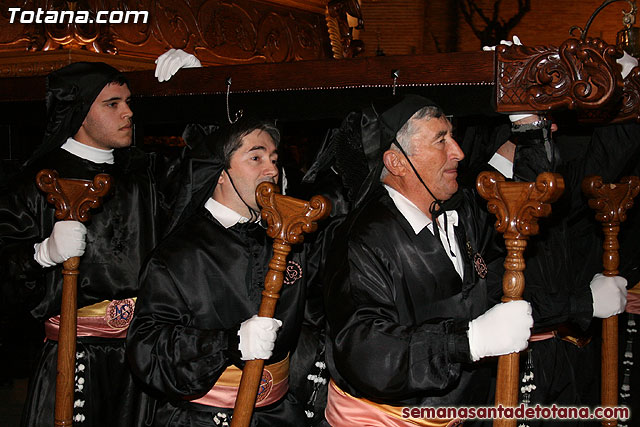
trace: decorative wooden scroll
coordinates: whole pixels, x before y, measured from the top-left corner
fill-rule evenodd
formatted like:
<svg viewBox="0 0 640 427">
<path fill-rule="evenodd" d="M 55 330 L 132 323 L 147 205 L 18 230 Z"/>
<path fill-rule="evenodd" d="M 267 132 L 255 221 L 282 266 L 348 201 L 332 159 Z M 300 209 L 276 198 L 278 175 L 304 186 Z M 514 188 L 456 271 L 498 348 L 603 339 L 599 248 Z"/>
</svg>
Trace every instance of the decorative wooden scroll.
<svg viewBox="0 0 640 427">
<path fill-rule="evenodd" d="M 566 108 L 584 110 L 597 109 L 612 103 L 621 95 L 623 83 L 616 60 L 622 56 L 621 50 L 596 38 L 588 38 L 583 42 L 570 37 L 558 48 L 552 46 L 548 47 L 510 46 L 500 45 L 496 48 L 497 60 L 496 83 L 497 81 L 496 102 L 499 112 L 542 111 Z"/>
<path fill-rule="evenodd" d="M 524 275 L 525 263 L 523 255 L 529 236 L 536 235 L 539 230 L 537 218 L 548 216 L 551 212 L 550 204 L 558 199 L 564 190 L 564 179 L 558 174 L 547 172 L 539 174 L 535 182 L 506 182 L 503 176 L 495 172 L 483 172 L 478 176 L 476 185 L 478 192 L 488 203 L 488 210 L 497 216 L 495 227 L 498 232 L 503 233 L 507 250 L 507 255 L 504 262 L 505 272 L 503 278 L 503 302 L 521 300 L 524 289 Z M 504 407 L 516 407 L 518 402 L 518 391 L 519 353 L 499 356 L 495 403 Z M 494 426 L 516 426 L 516 419 L 494 419 Z"/>
<path fill-rule="evenodd" d="M 274 253 L 269 265 L 269 269 L 265 278 L 265 288 L 258 315 L 262 317 L 273 317 L 276 305 L 283 282 L 283 273 L 286 267 L 286 258 L 291 249 L 291 245 L 303 242 L 304 238 L 303 233 L 313 233 L 317 228 L 317 221 L 327 217 L 331 210 L 331 204 L 327 199 L 321 196 L 313 196 L 309 202 L 278 194 L 280 189 L 274 184 L 267 182 L 260 184 L 256 190 L 256 198 L 262 209 L 262 218 L 267 221 L 268 225 L 266 232 L 268 236 L 274 239 L 273 246 Z M 249 360 L 244 367 L 232 418 L 232 427 L 244 427 L 249 426 L 263 370 L 264 360 Z"/>
<path fill-rule="evenodd" d="M 640 121 L 640 67 L 635 67 L 624 80 L 623 93 L 621 106 L 615 117 L 612 121 L 616 123 L 632 121 Z"/>
<path fill-rule="evenodd" d="M 361 40 L 353 39 L 353 29 L 364 29 L 364 22 L 359 2 L 356 0 L 330 0 L 327 5 L 326 21 L 332 50 L 334 59 L 353 58 L 364 51 L 364 44 Z M 357 24 L 355 28 L 350 27 L 347 18 L 347 14 L 357 18 Z"/>
<path fill-rule="evenodd" d="M 596 110 L 579 110 L 577 116 L 578 122 L 595 123 L 619 123 L 635 121 L 640 121 L 640 67 L 635 67 L 627 76 L 623 81 L 623 88 L 621 97 L 610 104 Z"/>
<path fill-rule="evenodd" d="M 41 1 L 29 2 L 30 6 L 16 12 L 12 23 L 8 18 L 11 13 L 5 9 L 0 24 L 0 50 L 30 52 L 65 50 L 82 50 L 103 55 L 102 61 L 109 62 L 109 53 L 132 59 L 154 59 L 171 48 L 182 49 L 197 56 L 204 65 L 256 63 L 261 62 L 283 62 L 330 58 L 329 36 L 325 22 L 327 0 L 267 0 L 263 1 L 243 0 L 226 1 L 222 0 L 169 0 L 161 2 L 143 0 L 136 3 L 136 7 L 118 0 L 88 1 Z M 39 70 L 36 64 L 44 57 L 31 54 L 34 67 L 0 67 L 0 75 L 33 75 Z M 33 23 L 35 6 L 39 6 L 39 18 L 32 24 L 20 24 L 21 15 L 28 12 Z M 109 11 L 109 15 L 98 16 L 98 11 Z M 75 19 L 69 20 L 72 13 Z"/>
<path fill-rule="evenodd" d="M 623 178 L 619 184 L 604 184 L 600 176 L 587 176 L 582 183 L 582 190 L 589 198 L 589 206 L 596 211 L 596 220 L 602 223 L 604 235 L 603 248 L 603 275 L 608 276 L 614 276 L 618 275 L 619 259 L 619 245 L 617 237 L 620 227 L 620 223 L 626 221 L 626 211 L 633 206 L 633 199 L 640 191 L 640 179 L 634 176 Z M 602 320 L 602 343 L 601 366 L 602 371 L 601 388 L 602 407 L 617 407 L 618 373 L 618 316 L 613 316 Z M 607 419 L 602 422 L 603 426 L 617 426 L 617 419 Z"/>
<path fill-rule="evenodd" d="M 73 414 L 76 336 L 77 312 L 77 282 L 78 268 L 80 261 L 80 257 L 72 257 L 63 263 L 63 284 L 58 345 L 56 389 L 55 410 L 55 426 L 71 426 Z M 59 220 L 73 220 L 85 222 L 90 219 L 89 209 L 100 207 L 102 197 L 109 192 L 111 184 L 110 176 L 105 174 L 99 174 L 95 176 L 93 181 L 59 178 L 56 170 L 40 170 L 36 177 L 36 182 L 39 188 L 47 194 L 47 201 L 56 207 L 55 217 Z"/>
</svg>

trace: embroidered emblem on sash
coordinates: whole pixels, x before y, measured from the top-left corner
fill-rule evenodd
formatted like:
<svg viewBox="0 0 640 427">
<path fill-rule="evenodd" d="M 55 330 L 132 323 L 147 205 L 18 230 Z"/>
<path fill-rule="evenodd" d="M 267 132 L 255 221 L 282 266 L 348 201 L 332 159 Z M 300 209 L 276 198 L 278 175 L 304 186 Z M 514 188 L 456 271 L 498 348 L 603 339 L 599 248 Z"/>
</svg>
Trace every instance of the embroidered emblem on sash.
<svg viewBox="0 0 640 427">
<path fill-rule="evenodd" d="M 477 273 L 480 277 L 484 279 L 486 277 L 488 270 L 485 262 L 481 255 L 479 253 L 475 253 L 473 258 L 474 266 Z"/>
<path fill-rule="evenodd" d="M 302 273 L 303 275 L 302 269 L 299 263 L 289 260 L 286 268 L 284 274 L 284 278 L 283 280 L 284 284 L 291 285 L 295 283 L 298 279 L 302 278 Z"/>
<path fill-rule="evenodd" d="M 106 309 L 105 318 L 106 323 L 113 329 L 124 329 L 128 327 L 133 317 L 135 305 L 134 299 L 125 299 L 123 300 L 112 300 Z"/>
<path fill-rule="evenodd" d="M 263 370 L 263 374 L 258 388 L 258 392 L 256 402 L 260 402 L 268 397 L 272 389 L 273 385 L 273 378 L 271 374 L 268 370 Z"/>
</svg>

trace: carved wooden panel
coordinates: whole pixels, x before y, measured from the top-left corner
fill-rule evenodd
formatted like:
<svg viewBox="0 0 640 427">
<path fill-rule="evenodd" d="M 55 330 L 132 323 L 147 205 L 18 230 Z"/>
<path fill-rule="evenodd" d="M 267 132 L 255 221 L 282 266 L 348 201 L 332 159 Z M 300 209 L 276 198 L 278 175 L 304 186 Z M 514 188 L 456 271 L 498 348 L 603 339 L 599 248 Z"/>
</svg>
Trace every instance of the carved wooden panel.
<svg viewBox="0 0 640 427">
<path fill-rule="evenodd" d="M 636 66 L 624 80 L 623 93 L 621 104 L 617 110 L 617 116 L 611 121 L 615 122 L 638 121 L 640 120 L 640 68 Z"/>
<path fill-rule="evenodd" d="M 53 51 L 25 53 L 18 51 L 0 52 L 0 77 L 42 76 L 69 64 L 74 62 L 83 61 L 99 61 L 108 63 L 121 71 L 129 71 L 152 70 L 155 68 L 154 59 L 141 58 L 121 55 L 107 55 L 94 53 L 86 50 L 74 49 L 58 49 Z"/>
<path fill-rule="evenodd" d="M 330 56 L 329 40 L 324 13 L 318 13 L 320 0 L 305 5 L 298 1 L 287 0 L 282 7 L 277 0 L 254 1 L 248 0 L 231 1 L 213 0 L 175 0 L 159 2 L 148 0 L 81 0 L 73 2 L 58 0 L 26 0 L 21 2 L 10 2 L 0 1 L 0 50 L 45 51 L 63 48 L 82 49 L 98 53 L 109 53 L 142 58 L 153 59 L 171 48 L 179 48 L 196 54 L 204 64 L 230 64 L 264 62 L 282 62 L 326 58 Z M 35 11 L 39 8 L 45 10 L 68 10 L 71 4 L 77 10 L 87 10 L 91 12 L 91 19 L 95 19 L 95 11 L 148 11 L 148 22 L 113 24 L 51 24 L 39 23 L 21 24 L 17 22 L 9 23 L 10 17 L 9 7 L 18 7 L 22 10 Z"/>
<path fill-rule="evenodd" d="M 566 108 L 584 110 L 597 109 L 616 101 L 621 95 L 623 84 L 616 60 L 622 56 L 622 52 L 615 47 L 597 39 L 587 38 L 585 42 L 570 38 L 559 47 L 500 46 L 496 49 L 497 55 L 497 109 L 501 112 L 540 111 Z"/>
</svg>

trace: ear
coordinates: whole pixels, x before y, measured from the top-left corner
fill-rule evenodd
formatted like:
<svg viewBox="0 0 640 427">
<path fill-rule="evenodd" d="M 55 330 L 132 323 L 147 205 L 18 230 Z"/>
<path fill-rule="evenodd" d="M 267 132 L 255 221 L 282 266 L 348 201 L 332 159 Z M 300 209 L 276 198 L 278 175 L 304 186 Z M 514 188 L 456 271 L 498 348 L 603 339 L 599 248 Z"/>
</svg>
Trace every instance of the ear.
<svg viewBox="0 0 640 427">
<path fill-rule="evenodd" d="M 217 182 L 217 185 L 221 185 L 225 182 L 226 178 L 226 171 L 223 170 L 220 175 Z"/>
<path fill-rule="evenodd" d="M 387 150 L 383 155 L 383 162 L 385 166 L 389 173 L 395 176 L 404 176 L 406 173 L 406 169 L 405 160 L 399 152 L 395 150 Z"/>
</svg>

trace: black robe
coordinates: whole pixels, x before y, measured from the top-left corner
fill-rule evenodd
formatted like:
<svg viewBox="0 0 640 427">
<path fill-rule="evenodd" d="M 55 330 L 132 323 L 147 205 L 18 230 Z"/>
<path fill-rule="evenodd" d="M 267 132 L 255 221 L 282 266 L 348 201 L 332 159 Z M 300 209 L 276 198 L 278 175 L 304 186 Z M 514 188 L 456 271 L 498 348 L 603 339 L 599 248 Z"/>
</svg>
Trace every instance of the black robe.
<svg viewBox="0 0 640 427">
<path fill-rule="evenodd" d="M 487 403 L 489 396 L 491 363 L 471 363 L 467 334 L 468 322 L 489 309 L 486 281 L 477 274 L 472 258 L 477 252 L 488 262 L 501 262 L 498 249 L 493 244 L 492 220 L 476 206 L 472 193 L 463 192 L 463 204 L 458 208 L 459 222 L 455 235 L 464 259 L 464 281 L 456 272 L 442 245 L 426 227 L 417 235 L 396 207 L 384 188 L 380 185 L 362 205 L 352 212 L 336 234 L 342 238 L 334 240 L 325 271 L 325 304 L 328 323 L 327 362 L 331 376 L 340 388 L 354 396 L 396 406 L 444 406 Z M 498 277 L 492 279 L 492 283 L 500 282 Z"/>
<path fill-rule="evenodd" d="M 257 314 L 269 262 L 272 256 L 272 242 L 259 224 L 236 224 L 226 230 L 205 208 L 201 209 L 179 227 L 153 252 L 141 275 L 142 288 L 135 317 L 127 338 L 130 362 L 136 375 L 163 397 L 156 408 L 155 425 L 174 425 L 178 422 L 216 426 L 212 418 L 220 414 L 231 415 L 232 409 L 219 408 L 188 402 L 206 394 L 226 368 L 233 364 L 242 368 L 237 333 L 241 322 Z M 312 280 L 314 271 L 302 245 L 295 245 L 287 261 L 298 274 L 294 276 L 286 276 L 274 317 L 282 321 L 271 359 L 264 363 L 271 364 L 282 360 L 294 349 L 303 319 L 309 284 Z M 275 426 L 303 426 L 305 421 L 302 408 L 290 393 L 270 406 L 255 409 L 252 425 Z"/>
<path fill-rule="evenodd" d="M 42 168 L 54 169 L 64 178 L 92 179 L 97 173 L 108 173 L 113 177 L 112 192 L 104 199 L 101 207 L 92 211 L 92 218 L 87 222 L 86 249 L 80 263 L 78 279 L 78 308 L 106 300 L 123 299 L 138 296 L 138 273 L 143 260 L 157 242 L 158 224 L 161 209 L 148 159 L 145 155 L 134 149 L 115 150 L 115 164 L 96 164 L 73 155 L 62 149 L 56 149 L 20 174 L 11 191 L 0 196 L 0 270 L 4 295 L 15 303 L 27 304 L 35 318 L 42 321 L 59 314 L 62 289 L 62 264 L 45 269 L 34 260 L 34 244 L 40 242 L 50 235 L 55 221 L 54 206 L 47 202 L 43 193 L 36 188 L 35 174 Z M 123 426 L 136 425 L 139 401 L 139 390 L 135 386 L 124 357 L 124 339 L 80 337 L 77 345 L 78 365 L 84 365 L 84 384 L 81 392 L 76 392 L 75 400 L 84 400 L 84 407 L 76 408 L 75 415 L 85 415 L 84 426 L 119 425 Z M 23 414 L 23 425 L 29 426 L 53 424 L 57 350 L 57 341 L 47 340 L 30 383 L 27 402 Z"/>
</svg>

